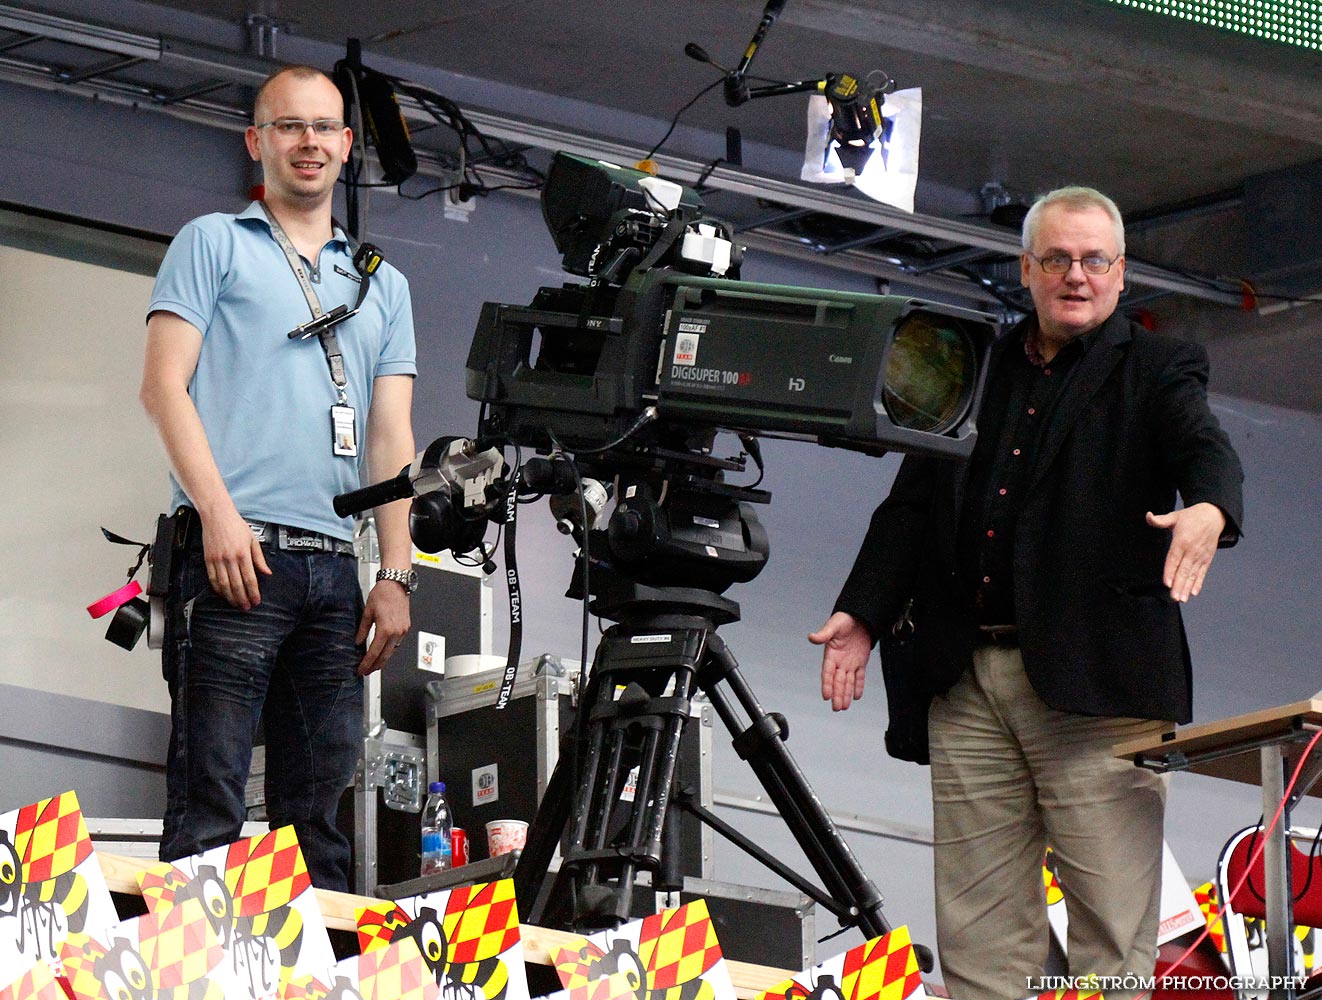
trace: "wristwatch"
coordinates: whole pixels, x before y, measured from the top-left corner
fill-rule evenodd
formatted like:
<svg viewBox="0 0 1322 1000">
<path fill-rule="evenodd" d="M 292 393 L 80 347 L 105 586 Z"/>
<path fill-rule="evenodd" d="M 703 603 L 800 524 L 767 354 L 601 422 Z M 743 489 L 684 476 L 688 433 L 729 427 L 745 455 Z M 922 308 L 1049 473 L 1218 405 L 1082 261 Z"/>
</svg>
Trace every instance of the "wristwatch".
<svg viewBox="0 0 1322 1000">
<path fill-rule="evenodd" d="M 391 581 L 401 584 L 410 595 L 416 591 L 418 584 L 418 577 L 416 571 L 412 569 L 405 570 L 392 568 L 383 568 L 378 570 L 375 577 L 376 581 Z"/>
</svg>

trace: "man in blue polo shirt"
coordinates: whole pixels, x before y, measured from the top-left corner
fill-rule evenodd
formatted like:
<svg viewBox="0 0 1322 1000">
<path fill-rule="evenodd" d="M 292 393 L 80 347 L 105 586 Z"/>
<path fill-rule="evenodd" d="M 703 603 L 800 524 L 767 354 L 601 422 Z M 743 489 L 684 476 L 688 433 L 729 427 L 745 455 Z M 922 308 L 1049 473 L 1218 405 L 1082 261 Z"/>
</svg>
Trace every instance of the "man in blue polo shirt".
<svg viewBox="0 0 1322 1000">
<path fill-rule="evenodd" d="M 372 274 L 358 314 L 333 328 L 333 338 L 286 336 L 317 313 L 357 302 L 362 281 L 346 237 L 332 222 L 332 193 L 352 142 L 339 89 L 319 70 L 295 65 L 273 75 L 260 88 L 245 139 L 251 157 L 262 164 L 265 196 L 237 215 L 212 214 L 190 222 L 172 243 L 157 279 L 149 309 L 142 400 L 172 461 L 173 507 L 185 509 L 186 551 L 177 559 L 168 602 L 164 669 L 173 703 L 161 859 L 172 860 L 235 840 L 245 817 L 244 794 L 256 729 L 265 720 L 268 813 L 272 826 L 294 824 L 316 886 L 342 891 L 349 887 L 349 846 L 335 824 L 338 799 L 351 780 L 361 746 L 361 677 L 383 667 L 409 626 L 409 593 L 413 583 L 406 503 L 376 510 L 382 570 L 364 603 L 352 547 L 352 522 L 333 513 L 332 497 L 360 486 L 360 470 L 371 482 L 391 477 L 413 458 L 411 407 L 416 348 L 407 280 L 387 264 Z"/>
</svg>

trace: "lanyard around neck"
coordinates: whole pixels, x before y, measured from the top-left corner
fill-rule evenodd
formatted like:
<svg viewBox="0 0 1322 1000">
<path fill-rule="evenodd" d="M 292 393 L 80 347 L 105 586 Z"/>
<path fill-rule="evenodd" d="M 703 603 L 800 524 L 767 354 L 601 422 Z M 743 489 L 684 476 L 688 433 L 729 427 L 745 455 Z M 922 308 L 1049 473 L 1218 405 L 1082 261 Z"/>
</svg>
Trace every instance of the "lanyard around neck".
<svg viewBox="0 0 1322 1000">
<path fill-rule="evenodd" d="M 337 306 L 329 314 L 324 311 L 304 269 L 301 258 L 284 229 L 265 203 L 261 202 L 261 206 L 268 220 L 273 236 L 280 247 L 304 294 L 315 321 L 328 320 L 304 331 L 313 324 L 307 324 L 290 334 L 291 338 L 295 336 L 306 336 L 316 332 L 326 357 L 331 377 L 337 392 L 339 405 L 347 404 L 347 380 L 342 352 L 333 328 L 334 323 L 346 319 L 358 310 L 366 294 L 369 276 L 363 275 L 357 304 L 351 312 L 346 305 Z"/>
</svg>

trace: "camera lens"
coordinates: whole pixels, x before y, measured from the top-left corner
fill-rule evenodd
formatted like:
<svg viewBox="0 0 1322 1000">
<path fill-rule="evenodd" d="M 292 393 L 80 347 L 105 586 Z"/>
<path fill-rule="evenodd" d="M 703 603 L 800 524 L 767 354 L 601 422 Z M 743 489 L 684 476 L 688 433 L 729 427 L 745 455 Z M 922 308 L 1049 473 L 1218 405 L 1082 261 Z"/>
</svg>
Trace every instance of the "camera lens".
<svg viewBox="0 0 1322 1000">
<path fill-rule="evenodd" d="M 959 424 L 967 412 L 973 391 L 976 371 L 974 342 L 958 321 L 949 317 L 917 310 L 909 314 L 897 325 L 886 366 L 883 388 L 883 404 L 892 422 L 899 427 L 930 433 L 944 433 Z"/>
</svg>

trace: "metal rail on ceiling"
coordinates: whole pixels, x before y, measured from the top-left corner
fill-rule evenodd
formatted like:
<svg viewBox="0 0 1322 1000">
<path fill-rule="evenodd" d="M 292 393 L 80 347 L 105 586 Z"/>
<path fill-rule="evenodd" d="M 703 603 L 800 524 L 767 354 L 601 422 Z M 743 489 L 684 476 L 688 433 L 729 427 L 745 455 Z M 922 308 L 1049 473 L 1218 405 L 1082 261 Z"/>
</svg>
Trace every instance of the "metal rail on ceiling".
<svg viewBox="0 0 1322 1000">
<path fill-rule="evenodd" d="M 16 36 L 0 42 L 0 80 L 148 109 L 199 123 L 238 131 L 247 124 L 246 96 L 228 104 L 214 97 L 228 86 L 254 87 L 279 65 L 276 61 L 180 39 L 148 35 L 0 3 L 0 27 Z M 936 269 L 985 257 L 1017 257 L 1021 251 L 1017 235 L 1010 231 L 892 208 L 850 192 L 822 188 L 724 166 L 713 169 L 698 161 L 662 154 L 654 157 L 663 175 L 691 184 L 702 178 L 705 188 L 781 206 L 776 215 L 741 231 L 741 240 L 774 253 L 806 259 L 803 241 L 775 229 L 778 224 L 810 213 L 878 227 L 879 232 L 844 241 L 811 258 L 853 271 L 982 300 L 991 298 L 985 288 L 967 278 L 937 274 Z M 488 136 L 549 151 L 561 150 L 613 162 L 632 163 L 639 153 L 635 146 L 478 109 L 465 109 L 466 116 Z M 1241 295 L 1211 287 L 1200 279 L 1151 265 L 1130 261 L 1125 275 L 1131 284 L 1239 307 Z M 954 244 L 934 260 L 935 267 L 901 266 L 857 248 L 897 234 L 912 234 Z M 41 42 L 60 42 L 103 57 L 100 61 L 75 67 L 24 54 Z M 169 88 L 137 82 L 125 73 L 149 61 L 182 77 Z M 420 169 L 437 177 L 448 173 L 444 158 L 419 148 Z M 399 104 L 407 118 L 432 121 L 420 103 L 401 94 Z"/>
</svg>

